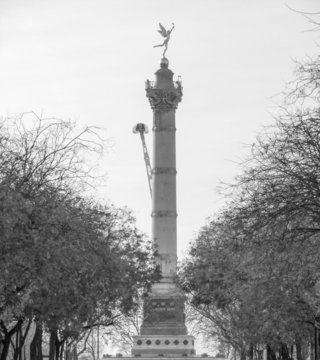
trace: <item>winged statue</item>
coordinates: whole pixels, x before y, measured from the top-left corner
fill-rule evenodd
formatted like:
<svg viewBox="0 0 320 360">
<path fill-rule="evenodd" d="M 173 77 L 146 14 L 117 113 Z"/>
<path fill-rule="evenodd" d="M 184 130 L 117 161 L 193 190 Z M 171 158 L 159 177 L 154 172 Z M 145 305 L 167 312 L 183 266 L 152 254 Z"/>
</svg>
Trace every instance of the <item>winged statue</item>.
<svg viewBox="0 0 320 360">
<path fill-rule="evenodd" d="M 165 53 L 166 53 L 168 47 L 168 43 L 170 39 L 171 32 L 172 32 L 175 26 L 173 22 L 172 24 L 172 28 L 167 30 L 164 27 L 160 22 L 159 24 L 160 30 L 157 31 L 165 38 L 162 44 L 156 45 L 153 47 L 164 47 L 163 57 L 165 57 Z"/>
</svg>

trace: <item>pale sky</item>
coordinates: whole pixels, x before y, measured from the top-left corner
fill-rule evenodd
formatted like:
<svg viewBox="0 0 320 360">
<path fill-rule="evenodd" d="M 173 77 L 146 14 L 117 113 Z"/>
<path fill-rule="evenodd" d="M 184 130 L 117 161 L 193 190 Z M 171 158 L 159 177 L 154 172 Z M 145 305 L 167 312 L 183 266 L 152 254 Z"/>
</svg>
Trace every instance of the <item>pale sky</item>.
<svg viewBox="0 0 320 360">
<path fill-rule="evenodd" d="M 284 84 L 293 77 L 294 59 L 304 59 L 306 55 L 318 54 L 319 32 L 305 32 L 312 27 L 303 17 L 288 8 L 311 12 L 320 11 L 320 3 L 314 0 L 73 0 L 0 0 L 0 116 L 32 110 L 45 116 L 76 119 L 78 123 L 107 128 L 107 136 L 113 139 L 114 145 L 101 164 L 101 169 L 108 171 L 107 187 L 98 190 L 98 195 L 120 206 L 126 205 L 132 209 L 142 230 L 150 234 L 151 222 L 151 205 L 139 136 L 132 134 L 133 124 L 143 121 L 152 129 L 152 112 L 145 96 L 144 83 L 146 79 L 154 80 L 154 73 L 158 68 L 162 50 L 152 48 L 162 40 L 157 31 L 159 21 L 167 28 L 174 22 L 176 26 L 171 39 L 167 56 L 175 76 L 182 75 L 184 95 L 176 114 L 177 135 L 178 247 L 180 256 L 185 250 L 186 245 L 205 222 L 206 218 L 222 207 L 223 201 L 216 191 L 219 181 L 230 181 L 239 171 L 237 163 L 249 152 L 245 145 L 251 144 L 261 127 L 273 122 L 270 112 L 275 111 L 271 98 L 284 89 Z M 150 155 L 152 151 L 151 135 L 147 136 Z"/>
</svg>

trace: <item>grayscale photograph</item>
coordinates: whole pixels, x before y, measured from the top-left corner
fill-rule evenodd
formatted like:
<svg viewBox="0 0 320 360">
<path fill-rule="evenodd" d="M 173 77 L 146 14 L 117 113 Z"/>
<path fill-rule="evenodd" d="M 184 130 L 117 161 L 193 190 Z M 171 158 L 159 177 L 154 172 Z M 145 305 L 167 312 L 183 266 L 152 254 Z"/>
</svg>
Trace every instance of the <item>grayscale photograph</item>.
<svg viewBox="0 0 320 360">
<path fill-rule="evenodd" d="M 0 360 L 186 360 L 320 360 L 320 1 L 310 0 L 0 0 Z"/>
</svg>

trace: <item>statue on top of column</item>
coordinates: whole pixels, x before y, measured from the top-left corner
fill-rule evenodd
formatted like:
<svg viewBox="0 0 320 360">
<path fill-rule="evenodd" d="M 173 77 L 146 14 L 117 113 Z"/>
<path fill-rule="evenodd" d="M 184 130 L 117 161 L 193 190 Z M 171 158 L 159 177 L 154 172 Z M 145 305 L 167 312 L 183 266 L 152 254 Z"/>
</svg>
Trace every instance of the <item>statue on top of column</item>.
<svg viewBox="0 0 320 360">
<path fill-rule="evenodd" d="M 167 30 L 163 27 L 161 23 L 159 23 L 160 28 L 161 29 L 157 31 L 165 38 L 165 39 L 163 43 L 158 45 L 155 45 L 154 48 L 157 47 L 162 47 L 164 46 L 165 50 L 164 48 L 163 56 L 164 58 L 168 47 L 168 43 L 170 39 L 171 32 L 172 32 L 175 26 L 173 22 L 172 24 L 172 28 L 168 30 Z"/>
</svg>

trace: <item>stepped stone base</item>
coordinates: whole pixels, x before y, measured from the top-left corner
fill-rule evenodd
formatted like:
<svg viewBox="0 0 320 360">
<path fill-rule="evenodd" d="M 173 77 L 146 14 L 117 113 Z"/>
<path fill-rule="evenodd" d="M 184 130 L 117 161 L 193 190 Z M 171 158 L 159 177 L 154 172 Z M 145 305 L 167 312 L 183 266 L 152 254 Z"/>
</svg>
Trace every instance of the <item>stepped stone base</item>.
<svg viewBox="0 0 320 360">
<path fill-rule="evenodd" d="M 149 356 L 142 356 L 143 360 L 156 360 L 154 359 L 163 360 L 167 360 L 165 359 L 174 360 L 187 360 L 185 359 L 189 357 L 183 356 L 177 356 L 179 355 L 171 356 L 166 356 L 168 355 L 162 356 L 157 356 L 151 355 Z M 195 356 L 191 358 L 194 360 L 228 360 L 225 358 L 217 357 L 207 356 Z M 135 356 L 126 356 L 116 357 L 116 359 L 127 360 L 132 360 L 136 359 L 140 357 L 141 356 L 137 355 Z M 115 359 L 113 356 L 112 359 Z"/>
<path fill-rule="evenodd" d="M 134 337 L 134 344 L 131 352 L 134 357 L 152 358 L 156 357 L 165 358 L 174 358 L 195 357 L 194 337 L 187 334 L 187 329 L 185 323 L 184 305 L 185 297 L 181 290 L 177 288 L 172 277 L 164 277 L 160 282 L 153 285 L 152 290 L 144 302 L 144 317 L 142 325 L 140 329 L 140 335 Z"/>
<path fill-rule="evenodd" d="M 189 356 L 191 357 L 195 355 L 194 342 L 194 337 L 190 335 L 144 335 L 139 336 L 134 336 L 134 345 L 132 349 L 132 355 L 136 356 L 147 357 L 161 356 L 168 357 L 166 356 L 184 357 Z"/>
</svg>

